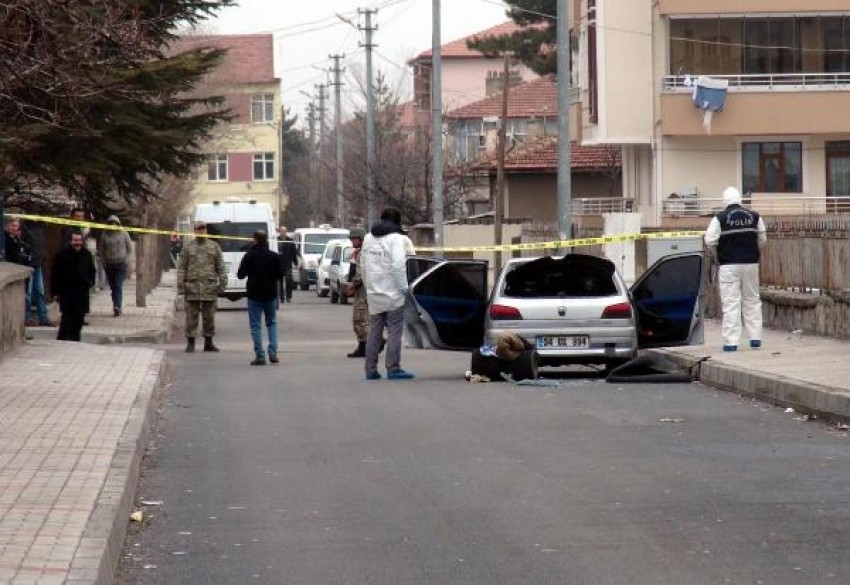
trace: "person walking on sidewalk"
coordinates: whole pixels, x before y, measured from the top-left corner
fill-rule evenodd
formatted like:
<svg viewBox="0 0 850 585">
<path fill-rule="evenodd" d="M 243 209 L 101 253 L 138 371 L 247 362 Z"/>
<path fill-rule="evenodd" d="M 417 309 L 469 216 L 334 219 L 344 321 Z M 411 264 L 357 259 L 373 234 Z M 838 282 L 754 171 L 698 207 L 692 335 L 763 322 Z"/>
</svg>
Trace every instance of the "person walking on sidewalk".
<svg viewBox="0 0 850 585">
<path fill-rule="evenodd" d="M 382 212 L 380 221 L 373 226 L 370 233 L 365 236 L 360 256 L 362 276 L 366 289 L 370 319 L 365 358 L 365 375 L 367 380 L 381 379 L 377 366 L 384 329 L 388 329 L 385 360 L 388 379 L 413 379 L 413 374 L 402 369 L 400 364 L 405 302 L 408 288 L 406 265 L 406 256 L 413 251 L 413 245 L 401 229 L 401 214 L 397 209 L 387 208 Z"/>
<path fill-rule="evenodd" d="M 726 207 L 711 220 L 704 237 L 706 244 L 714 253 L 719 264 L 718 279 L 722 308 L 722 334 L 724 351 L 736 351 L 740 341 L 742 321 L 751 348 L 760 348 L 762 344 L 762 311 L 759 288 L 759 272 L 760 250 L 766 241 L 766 228 L 763 220 L 757 212 L 743 207 L 740 191 L 733 187 L 728 187 L 723 193 L 723 200 Z"/>
<path fill-rule="evenodd" d="M 284 276 L 279 255 L 269 248 L 268 235 L 264 230 L 257 230 L 253 235 L 254 242 L 242 258 L 237 274 L 240 279 L 247 278 L 246 288 L 249 323 L 254 348 L 255 358 L 250 363 L 255 366 L 266 364 L 266 354 L 263 349 L 262 320 L 265 320 L 268 339 L 268 360 L 272 363 L 279 363 L 276 313 L 278 305 L 278 283 Z"/>
<path fill-rule="evenodd" d="M 195 238 L 184 247 L 179 258 L 177 277 L 178 294 L 184 295 L 186 316 L 185 333 L 187 341 L 186 352 L 190 353 L 195 351 L 195 336 L 199 323 L 199 315 L 203 316 L 204 351 L 215 352 L 220 350 L 214 345 L 216 300 L 219 293 L 224 291 L 227 284 L 227 272 L 220 245 L 207 237 L 207 225 L 199 221 L 194 224 Z"/>
<path fill-rule="evenodd" d="M 98 253 L 103 263 L 106 276 L 110 289 L 114 316 L 118 317 L 122 312 L 123 290 L 123 284 L 126 277 L 128 264 L 133 252 L 132 241 L 127 231 L 120 228 L 121 223 L 118 217 L 111 214 L 107 219 L 107 224 L 114 226 L 119 229 L 111 230 L 103 229 L 98 242 Z"/>
<path fill-rule="evenodd" d="M 284 275 L 280 282 L 280 286 L 279 297 L 281 302 L 291 303 L 294 288 L 293 269 L 299 265 L 301 255 L 294 240 L 288 236 L 287 227 L 281 226 L 278 230 L 278 249 L 280 260 Z"/>
<path fill-rule="evenodd" d="M 71 233 L 69 245 L 60 250 L 54 258 L 51 276 L 51 291 L 59 304 L 61 316 L 57 340 L 80 341 L 84 318 L 89 302 L 89 293 L 96 280 L 96 270 L 93 257 L 84 245 L 84 237 L 81 231 Z"/>
<path fill-rule="evenodd" d="M 349 267 L 347 293 L 353 300 L 352 324 L 358 345 L 353 352 L 346 354 L 350 358 L 366 357 L 366 349 L 369 327 L 369 311 L 367 299 L 367 293 L 363 283 L 360 255 L 365 234 L 365 229 L 357 227 L 350 230 L 349 238 L 352 243 L 352 252 Z"/>
</svg>

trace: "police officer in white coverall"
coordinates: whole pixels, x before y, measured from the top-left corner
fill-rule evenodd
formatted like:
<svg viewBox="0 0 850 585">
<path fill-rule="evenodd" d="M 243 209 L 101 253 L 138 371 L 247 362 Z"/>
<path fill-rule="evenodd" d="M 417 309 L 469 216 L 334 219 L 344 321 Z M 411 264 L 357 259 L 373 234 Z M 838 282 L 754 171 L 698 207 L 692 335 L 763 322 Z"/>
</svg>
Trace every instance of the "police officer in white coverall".
<svg viewBox="0 0 850 585">
<path fill-rule="evenodd" d="M 759 271 L 760 249 L 766 241 L 766 227 L 758 213 L 741 206 L 741 193 L 735 187 L 728 187 L 723 193 L 723 200 L 726 207 L 712 219 L 706 231 L 704 239 L 709 248 L 714 249 L 719 265 L 718 278 L 722 309 L 722 334 L 724 351 L 736 351 L 740 340 L 741 318 L 751 348 L 760 348 L 762 343 L 762 313 L 759 289 Z"/>
</svg>

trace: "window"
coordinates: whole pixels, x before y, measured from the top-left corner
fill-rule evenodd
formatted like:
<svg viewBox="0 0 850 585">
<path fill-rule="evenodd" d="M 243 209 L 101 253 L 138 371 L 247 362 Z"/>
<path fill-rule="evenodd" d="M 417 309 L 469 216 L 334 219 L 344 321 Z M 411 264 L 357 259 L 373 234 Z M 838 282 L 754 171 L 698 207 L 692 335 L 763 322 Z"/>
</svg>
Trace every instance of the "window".
<svg viewBox="0 0 850 585">
<path fill-rule="evenodd" d="M 274 121 L 274 93 L 262 93 L 251 95 L 251 123 L 266 123 Z"/>
<path fill-rule="evenodd" d="M 271 180 L 275 178 L 274 167 L 274 152 L 267 152 L 265 153 L 258 153 L 253 155 L 253 180 Z"/>
<path fill-rule="evenodd" d="M 797 193 L 802 192 L 802 144 L 798 142 L 764 142 L 762 143 L 746 143 L 742 144 L 743 189 L 745 193 L 756 192 L 779 193 Z"/>
<path fill-rule="evenodd" d="M 213 154 L 207 156 L 207 177 L 209 181 L 228 181 L 228 160 L 226 154 Z"/>
</svg>

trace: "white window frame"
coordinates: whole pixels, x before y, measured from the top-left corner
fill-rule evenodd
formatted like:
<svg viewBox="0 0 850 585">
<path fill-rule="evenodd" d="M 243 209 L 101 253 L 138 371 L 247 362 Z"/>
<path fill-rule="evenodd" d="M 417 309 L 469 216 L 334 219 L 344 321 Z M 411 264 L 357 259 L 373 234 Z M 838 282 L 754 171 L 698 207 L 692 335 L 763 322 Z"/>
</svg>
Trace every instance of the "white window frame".
<svg viewBox="0 0 850 585">
<path fill-rule="evenodd" d="M 227 182 L 229 169 L 227 154 L 219 153 L 215 153 L 207 155 L 207 180 L 210 182 Z"/>
<path fill-rule="evenodd" d="M 270 181 L 275 180 L 275 153 L 272 152 L 253 153 L 252 170 L 252 176 L 254 181 Z M 258 168 L 262 172 L 258 173 Z"/>
<path fill-rule="evenodd" d="M 257 124 L 274 122 L 274 93 L 266 92 L 251 95 L 251 124 Z"/>
</svg>

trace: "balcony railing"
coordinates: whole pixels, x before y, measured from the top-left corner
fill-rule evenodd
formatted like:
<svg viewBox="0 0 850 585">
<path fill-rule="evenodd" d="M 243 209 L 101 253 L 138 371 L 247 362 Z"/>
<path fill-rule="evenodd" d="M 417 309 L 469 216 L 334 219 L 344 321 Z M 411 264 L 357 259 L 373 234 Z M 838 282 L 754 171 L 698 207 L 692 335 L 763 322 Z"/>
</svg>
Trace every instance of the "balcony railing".
<svg viewBox="0 0 850 585">
<path fill-rule="evenodd" d="M 735 91 L 762 91 L 766 89 L 790 91 L 825 91 L 846 90 L 850 89 L 850 73 L 793 73 L 787 74 L 711 75 L 712 79 L 723 79 L 728 81 L 730 90 Z M 692 91 L 697 76 L 691 75 L 669 75 L 663 77 L 663 90 L 676 93 Z"/>
<path fill-rule="evenodd" d="M 600 215 L 606 213 L 623 213 L 635 211 L 637 207 L 634 200 L 618 197 L 616 198 L 576 198 L 572 200 L 572 213 L 575 215 Z"/>
<path fill-rule="evenodd" d="M 744 198 L 743 203 L 765 216 L 800 216 L 850 214 L 850 196 L 838 196 L 822 197 L 782 195 L 754 193 Z M 724 205 L 721 198 L 710 198 L 694 197 L 684 198 L 666 199 L 663 204 L 662 215 L 666 217 L 687 217 L 710 216 L 723 209 Z M 608 213 L 617 213 L 638 212 L 638 206 L 634 200 L 619 198 L 577 198 L 572 200 L 572 213 L 577 216 L 593 216 Z"/>
</svg>

